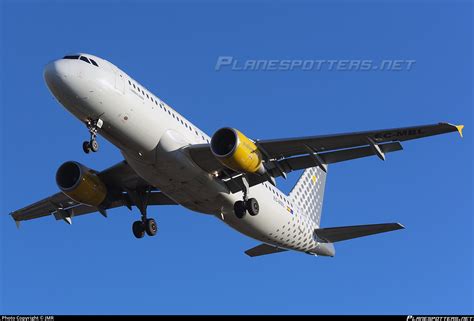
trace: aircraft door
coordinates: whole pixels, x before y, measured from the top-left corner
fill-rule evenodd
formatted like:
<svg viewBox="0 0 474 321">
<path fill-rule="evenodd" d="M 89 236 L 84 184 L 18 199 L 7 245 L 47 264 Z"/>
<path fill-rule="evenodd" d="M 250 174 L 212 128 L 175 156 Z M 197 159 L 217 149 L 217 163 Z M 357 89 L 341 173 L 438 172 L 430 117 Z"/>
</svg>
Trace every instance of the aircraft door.
<svg viewBox="0 0 474 321">
<path fill-rule="evenodd" d="M 118 89 L 123 95 L 125 88 L 125 80 L 122 72 L 118 70 L 116 70 L 115 72 L 114 70 L 115 76 L 115 88 Z"/>
</svg>

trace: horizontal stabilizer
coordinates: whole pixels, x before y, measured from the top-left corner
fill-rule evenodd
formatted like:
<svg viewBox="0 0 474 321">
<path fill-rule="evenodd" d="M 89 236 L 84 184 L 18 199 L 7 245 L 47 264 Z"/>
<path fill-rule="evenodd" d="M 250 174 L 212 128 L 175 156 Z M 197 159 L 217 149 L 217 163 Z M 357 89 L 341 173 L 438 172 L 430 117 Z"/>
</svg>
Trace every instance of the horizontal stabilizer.
<svg viewBox="0 0 474 321">
<path fill-rule="evenodd" d="M 396 223 L 387 223 L 385 224 L 376 224 L 368 225 L 350 226 L 342 227 L 326 228 L 316 229 L 315 232 L 318 238 L 323 242 L 328 243 L 332 243 L 346 240 L 370 235 L 392 231 L 400 229 L 404 229 L 403 225 Z"/>
<path fill-rule="evenodd" d="M 248 256 L 253 257 L 271 254 L 282 252 L 287 250 L 279 248 L 265 244 L 261 244 L 257 246 L 246 251 L 245 252 Z"/>
</svg>

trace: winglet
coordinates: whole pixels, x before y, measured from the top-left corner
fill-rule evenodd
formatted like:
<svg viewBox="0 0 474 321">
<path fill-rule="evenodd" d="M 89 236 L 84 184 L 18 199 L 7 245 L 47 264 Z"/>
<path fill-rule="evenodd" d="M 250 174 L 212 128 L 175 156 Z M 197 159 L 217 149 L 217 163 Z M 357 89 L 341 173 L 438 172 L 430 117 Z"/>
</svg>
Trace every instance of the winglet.
<svg viewBox="0 0 474 321">
<path fill-rule="evenodd" d="M 13 212 L 9 214 L 15 222 L 17 229 L 21 228 L 20 227 L 20 221 L 15 219 L 16 218 L 12 215 L 14 214 Z"/>
<path fill-rule="evenodd" d="M 464 126 L 465 125 L 454 125 L 459 133 L 461 137 L 462 139 L 463 137 L 463 131 L 462 133 Z"/>
</svg>

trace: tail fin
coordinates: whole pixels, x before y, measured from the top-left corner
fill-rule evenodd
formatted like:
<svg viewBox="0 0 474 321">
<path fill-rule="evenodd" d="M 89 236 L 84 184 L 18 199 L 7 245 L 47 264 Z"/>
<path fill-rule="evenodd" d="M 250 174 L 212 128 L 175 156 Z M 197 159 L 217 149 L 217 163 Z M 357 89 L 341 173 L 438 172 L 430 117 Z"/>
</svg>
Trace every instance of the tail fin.
<svg viewBox="0 0 474 321">
<path fill-rule="evenodd" d="M 324 193 L 327 173 L 319 167 L 306 168 L 303 173 L 291 191 L 289 197 L 305 214 L 309 216 L 310 220 L 314 222 L 317 227 L 319 227 L 321 218 L 322 208 L 324 197 Z"/>
</svg>

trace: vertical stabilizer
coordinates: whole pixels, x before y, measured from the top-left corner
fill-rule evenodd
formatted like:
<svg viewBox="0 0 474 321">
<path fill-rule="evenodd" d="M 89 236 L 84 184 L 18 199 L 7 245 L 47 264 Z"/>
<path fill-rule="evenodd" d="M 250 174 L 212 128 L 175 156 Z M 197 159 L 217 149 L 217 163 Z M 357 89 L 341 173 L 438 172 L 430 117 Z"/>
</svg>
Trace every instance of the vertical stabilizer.
<svg viewBox="0 0 474 321">
<path fill-rule="evenodd" d="M 306 213 L 312 222 L 314 222 L 318 228 L 320 225 L 326 179 L 327 172 L 324 171 L 319 167 L 306 168 L 303 173 L 290 193 L 289 196 L 292 200 L 302 211 Z"/>
</svg>

